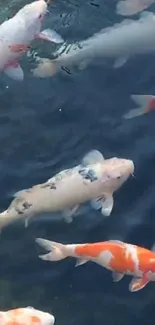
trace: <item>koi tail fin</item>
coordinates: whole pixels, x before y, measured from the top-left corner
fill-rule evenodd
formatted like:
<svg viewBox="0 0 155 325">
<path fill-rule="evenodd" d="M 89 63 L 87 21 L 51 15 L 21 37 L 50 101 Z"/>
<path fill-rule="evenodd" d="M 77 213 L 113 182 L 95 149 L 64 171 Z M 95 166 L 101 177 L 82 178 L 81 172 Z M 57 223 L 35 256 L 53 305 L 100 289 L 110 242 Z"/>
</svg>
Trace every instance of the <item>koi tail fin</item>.
<svg viewBox="0 0 155 325">
<path fill-rule="evenodd" d="M 155 96 L 149 95 L 131 95 L 131 99 L 139 106 L 138 108 L 129 110 L 129 112 L 123 116 L 124 119 L 128 119 L 136 117 L 147 113 L 152 109 L 150 108 L 149 110 L 149 104 L 153 98 Z"/>
<path fill-rule="evenodd" d="M 43 78 L 52 76 L 56 74 L 58 69 L 58 65 L 56 60 L 52 60 L 44 58 L 42 58 L 39 62 L 36 68 L 31 70 L 32 73 L 34 77 Z"/>
<path fill-rule="evenodd" d="M 46 250 L 50 252 L 48 253 L 43 255 L 39 255 L 39 258 L 46 261 L 58 261 L 67 257 L 68 257 L 68 254 L 66 245 L 65 245 L 55 242 L 43 239 L 44 238 L 36 238 L 35 242 Z"/>
</svg>

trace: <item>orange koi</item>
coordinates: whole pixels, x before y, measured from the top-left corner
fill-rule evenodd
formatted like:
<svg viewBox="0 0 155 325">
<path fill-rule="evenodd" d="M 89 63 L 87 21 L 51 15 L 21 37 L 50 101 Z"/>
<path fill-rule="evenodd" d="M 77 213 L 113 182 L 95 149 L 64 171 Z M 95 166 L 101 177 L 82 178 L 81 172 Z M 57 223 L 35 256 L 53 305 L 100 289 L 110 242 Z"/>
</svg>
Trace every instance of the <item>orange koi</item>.
<svg viewBox="0 0 155 325">
<path fill-rule="evenodd" d="M 75 257 L 77 260 L 75 267 L 84 264 L 89 261 L 92 261 L 104 267 L 112 272 L 113 281 L 116 282 L 120 281 L 124 276 L 124 275 L 128 275 L 132 276 L 132 280 L 129 285 L 129 292 L 135 292 L 143 288 L 151 281 L 155 281 L 155 253 L 151 250 L 141 247 L 116 240 L 111 240 L 102 242 L 87 244 L 71 244 L 63 245 L 63 244 L 47 240 L 41 238 L 37 238 L 36 243 L 47 250 L 49 250 L 47 254 L 42 255 L 38 256 L 43 260 L 48 261 L 57 261 L 63 259 L 67 257 Z"/>
</svg>

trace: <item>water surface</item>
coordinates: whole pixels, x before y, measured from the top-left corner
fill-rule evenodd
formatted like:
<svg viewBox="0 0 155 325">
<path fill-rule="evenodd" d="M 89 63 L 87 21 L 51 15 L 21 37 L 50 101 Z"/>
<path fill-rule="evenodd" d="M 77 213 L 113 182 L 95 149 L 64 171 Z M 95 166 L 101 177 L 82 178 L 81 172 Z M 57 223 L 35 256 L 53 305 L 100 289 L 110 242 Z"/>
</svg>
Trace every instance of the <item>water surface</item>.
<svg viewBox="0 0 155 325">
<path fill-rule="evenodd" d="M 133 120 L 123 121 L 120 116 L 134 106 L 130 99 L 130 94 L 134 93 L 155 94 L 155 67 L 154 54 L 143 58 L 137 57 L 126 64 L 123 68 L 115 70 L 103 64 L 96 66 L 89 66 L 85 70 L 69 75 L 65 73 L 48 79 L 34 79 L 27 73 L 24 83 L 17 83 L 1 75 L 0 86 L 0 204 L 1 211 L 7 208 L 14 192 L 45 181 L 61 169 L 70 167 L 79 163 L 83 155 L 93 148 L 100 150 L 107 159 L 114 156 L 133 159 L 135 163 L 135 174 L 136 178 L 132 178 L 116 193 L 114 209 L 110 218 L 104 219 L 99 212 L 93 211 L 88 204 L 77 213 L 77 217 L 71 225 L 45 217 L 35 218 L 29 223 L 29 228 L 25 230 L 23 222 L 10 226 L 2 232 L 0 240 L 0 285 L 1 289 L 0 304 L 0 310 L 29 305 L 51 312 L 56 316 L 56 325 L 65 325 L 69 324 L 78 325 L 104 325 L 149 324 L 154 325 L 155 319 L 153 308 L 155 284 L 151 283 L 142 291 L 132 294 L 128 292 L 128 285 L 131 278 L 127 277 L 117 284 L 112 283 L 111 273 L 96 264 L 88 263 L 78 268 L 74 267 L 76 261 L 69 259 L 55 263 L 45 263 L 37 258 L 38 250 L 33 239 L 37 237 L 42 237 L 66 243 L 79 243 L 100 241 L 110 239 L 119 239 L 150 248 L 155 241 L 155 202 L 154 197 L 155 175 L 155 112 Z M 54 2 L 46 21 L 45 27 L 55 28 L 67 42 L 87 38 L 104 27 L 123 19 L 115 15 L 115 3 L 111 1 L 63 1 Z M 7 4 L 1 1 L 1 19 L 11 16 L 26 2 L 18 1 Z M 38 41 L 33 46 L 44 46 L 44 42 Z M 26 58 L 22 60 L 27 72 Z"/>
</svg>

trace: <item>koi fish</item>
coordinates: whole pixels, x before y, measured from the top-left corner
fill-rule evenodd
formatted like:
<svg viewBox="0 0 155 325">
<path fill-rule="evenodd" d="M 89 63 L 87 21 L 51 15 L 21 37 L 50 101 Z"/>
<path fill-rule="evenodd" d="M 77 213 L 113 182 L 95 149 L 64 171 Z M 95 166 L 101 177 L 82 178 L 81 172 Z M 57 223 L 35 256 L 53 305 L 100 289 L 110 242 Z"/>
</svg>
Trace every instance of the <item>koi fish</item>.
<svg viewBox="0 0 155 325">
<path fill-rule="evenodd" d="M 5 73 L 6 75 L 15 80 L 22 81 L 24 78 L 24 73 L 19 63 L 19 60 L 25 52 L 27 52 L 31 43 L 35 38 L 39 38 L 53 42 L 59 43 L 63 42 L 62 38 L 58 34 L 56 39 L 56 32 L 49 29 L 44 30 L 40 33 L 41 26 L 47 11 L 47 3 L 43 0 L 39 0 L 28 4 L 18 11 L 16 15 L 12 18 L 6 21 L 0 25 L 0 71 Z"/>
<path fill-rule="evenodd" d="M 88 201 L 91 201 L 91 206 L 96 210 L 101 209 L 102 216 L 109 216 L 112 211 L 114 203 L 113 194 L 134 172 L 134 163 L 130 160 L 117 158 L 105 159 L 101 153 L 95 149 L 86 154 L 83 158 L 80 165 L 78 165 L 70 169 L 64 170 L 55 175 L 44 183 L 36 185 L 30 188 L 15 193 L 15 197 L 8 208 L 5 212 L 0 213 L 0 229 L 1 229 L 11 223 L 22 218 L 25 220 L 25 226 L 27 227 L 29 218 L 37 214 L 55 212 L 62 212 L 62 216 L 66 222 L 72 222 L 75 213 L 80 205 Z"/>
<path fill-rule="evenodd" d="M 19 308 L 7 311 L 4 311 L 0 312 L 0 324 L 3 325 L 52 325 L 54 324 L 55 320 L 54 316 L 52 314 L 37 310 L 35 308 L 31 307 L 27 307 L 25 308 Z"/>
<path fill-rule="evenodd" d="M 155 3 L 155 0 L 119 0 L 116 6 L 116 13 L 120 15 L 126 16 L 130 16 L 138 13 L 146 9 L 154 3 Z"/>
<path fill-rule="evenodd" d="M 101 242 L 88 244 L 68 244 L 64 245 L 60 243 L 55 242 L 43 239 L 44 238 L 36 238 L 35 242 L 49 252 L 43 255 L 39 255 L 39 259 L 40 258 L 45 261 L 58 261 L 65 258 L 70 257 L 75 257 L 77 262 L 75 266 L 78 266 L 84 264 L 89 261 L 95 262 L 96 263 L 111 271 L 112 275 L 113 281 L 116 282 L 120 281 L 125 275 L 129 275 L 133 277 L 129 285 L 129 291 L 134 292 L 138 291 L 142 289 L 151 281 L 155 281 L 155 252 L 138 246 L 126 243 L 116 240 L 112 240 Z"/>
<path fill-rule="evenodd" d="M 144 114 L 148 113 L 154 110 L 155 110 L 155 96 L 151 95 L 131 95 L 131 99 L 138 105 L 138 108 L 129 110 L 129 112 L 123 116 L 124 119 L 128 119 L 143 115 Z"/>
<path fill-rule="evenodd" d="M 120 23 L 107 28 L 103 29 L 89 38 L 80 42 L 72 44 L 63 44 L 58 51 L 53 54 L 54 59 L 41 58 L 37 55 L 36 59 L 36 68 L 31 70 L 33 76 L 43 78 L 52 76 L 64 70 L 66 71 L 73 67 L 77 67 L 80 69 L 86 68 L 88 64 L 99 64 L 103 61 L 108 60 L 112 63 L 114 68 L 120 68 L 131 58 L 135 57 L 137 55 L 142 55 L 155 52 L 155 44 L 154 40 L 155 28 L 155 14 L 146 11 L 140 14 L 140 19 L 136 20 L 132 20 L 126 19 Z"/>
</svg>

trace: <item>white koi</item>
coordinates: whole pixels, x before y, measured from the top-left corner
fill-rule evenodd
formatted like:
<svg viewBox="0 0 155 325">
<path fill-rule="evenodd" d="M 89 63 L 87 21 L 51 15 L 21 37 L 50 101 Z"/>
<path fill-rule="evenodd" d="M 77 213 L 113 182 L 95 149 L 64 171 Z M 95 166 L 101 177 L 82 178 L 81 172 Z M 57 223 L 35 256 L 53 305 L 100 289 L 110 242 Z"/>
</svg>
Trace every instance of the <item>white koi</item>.
<svg viewBox="0 0 155 325">
<path fill-rule="evenodd" d="M 78 43 L 66 45 L 64 43 L 62 46 L 56 54 L 58 54 L 57 58 L 53 59 L 41 58 L 37 57 L 36 64 L 37 62 L 37 67 L 31 71 L 35 77 L 50 77 L 63 70 L 66 70 L 76 66 L 83 70 L 88 64 L 99 64 L 103 61 L 108 60 L 112 63 L 114 68 L 120 68 L 131 58 L 137 55 L 142 55 L 155 52 L 155 44 L 154 40 L 155 28 L 155 16 L 153 13 L 145 11 L 139 15 L 141 15 L 140 19 L 136 20 L 131 20 L 127 19 L 111 27 L 105 28 L 91 37 Z M 64 44 L 66 48 L 64 50 Z"/>
<path fill-rule="evenodd" d="M 62 215 L 66 222 L 72 222 L 75 213 L 80 205 L 88 201 L 91 201 L 91 206 L 96 210 L 101 209 L 102 216 L 109 216 L 112 212 L 114 201 L 113 194 L 129 177 L 134 171 L 134 165 L 132 160 L 117 158 L 105 159 L 100 152 L 96 150 L 91 150 L 83 159 L 80 165 L 73 168 L 62 171 L 42 184 L 39 184 L 27 189 L 17 192 L 14 199 L 6 211 L 0 213 L 0 229 L 1 229 L 14 221 L 22 218 L 26 220 L 26 227 L 29 218 L 37 214 L 54 212 L 58 212 L 62 211 Z"/>
</svg>

